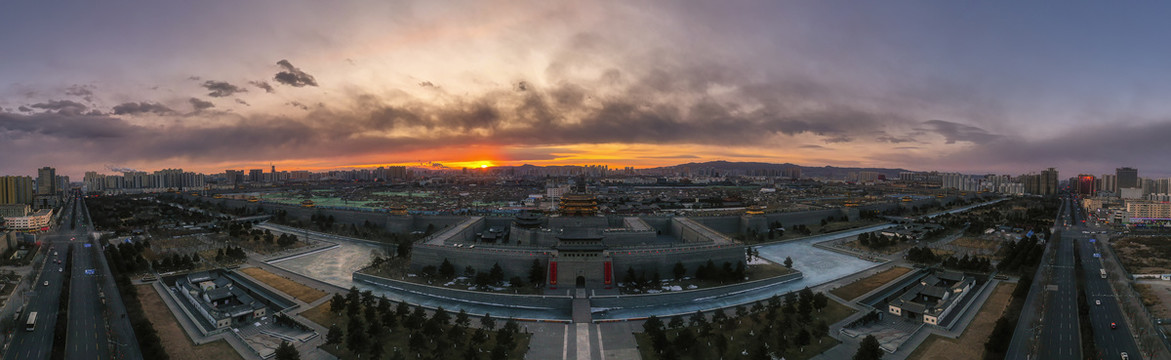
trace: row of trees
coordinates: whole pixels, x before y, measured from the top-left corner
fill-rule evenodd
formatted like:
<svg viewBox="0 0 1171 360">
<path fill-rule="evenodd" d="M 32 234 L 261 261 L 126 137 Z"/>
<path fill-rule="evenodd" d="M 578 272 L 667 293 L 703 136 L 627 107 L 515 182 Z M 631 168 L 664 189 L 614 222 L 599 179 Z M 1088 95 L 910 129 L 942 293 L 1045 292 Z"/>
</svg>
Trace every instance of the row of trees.
<svg viewBox="0 0 1171 360">
<path fill-rule="evenodd" d="M 736 282 L 743 281 L 745 277 L 746 271 L 745 265 L 743 261 L 738 261 L 734 267 L 730 262 L 724 262 L 721 267 L 717 267 L 710 258 L 705 264 L 698 267 L 695 272 L 695 278 L 700 280 L 717 281 L 722 283 L 727 282 Z"/>
<path fill-rule="evenodd" d="M 228 227 L 230 236 L 243 240 L 262 241 L 270 245 L 275 243 L 281 247 L 287 247 L 295 244 L 298 240 L 297 235 L 287 234 L 282 234 L 278 237 L 268 229 L 261 230 L 259 229 L 251 229 L 251 222 L 244 222 L 242 226 L 240 223 L 232 222 Z"/>
<path fill-rule="evenodd" d="M 892 246 L 900 242 L 904 242 L 908 241 L 908 237 L 898 235 L 892 236 L 885 235 L 877 232 L 872 233 L 862 233 L 858 235 L 858 240 L 861 245 L 877 250 Z"/>
<path fill-rule="evenodd" d="M 106 247 L 106 254 L 109 260 L 108 263 L 112 269 L 118 272 L 129 272 L 134 273 L 148 270 L 149 262 L 142 255 L 142 251 L 150 247 L 148 240 L 143 242 L 129 243 L 120 243 L 116 245 L 111 245 Z"/>
<path fill-rule="evenodd" d="M 389 354 L 391 359 L 400 360 L 420 358 L 432 358 L 443 359 L 456 358 L 474 360 L 483 358 L 484 348 L 490 349 L 488 353 L 489 359 L 500 360 L 509 358 L 517 347 L 521 338 L 520 326 L 510 318 L 499 330 L 494 318 L 488 313 L 480 318 L 479 328 L 472 329 L 470 315 L 462 310 L 453 317 L 441 306 L 429 316 L 421 306 L 412 307 L 401 301 L 395 305 L 384 297 L 375 298 L 370 291 L 360 292 L 354 287 L 345 295 L 335 294 L 330 303 L 330 311 L 340 317 L 344 314 L 345 330 L 337 324 L 331 325 L 326 336 L 326 344 L 337 348 L 343 344 L 350 352 L 363 358 L 381 359 Z M 406 349 L 397 348 L 389 349 L 385 348 L 386 343 L 391 343 L 406 338 Z"/>
<path fill-rule="evenodd" d="M 482 290 L 492 287 L 504 286 L 505 275 L 502 268 L 497 262 L 486 272 L 477 270 L 470 266 L 466 266 L 461 273 L 457 274 L 455 265 L 445 258 L 442 264 L 437 267 L 430 265 L 423 267 L 420 271 L 420 275 L 427 278 L 445 281 L 453 280 L 458 276 L 473 279 L 473 284 Z M 545 266 L 538 260 L 534 258 L 529 269 L 526 283 L 525 279 L 518 276 L 514 276 L 508 279 L 509 287 L 521 287 L 529 285 L 542 286 L 545 281 Z"/>
<path fill-rule="evenodd" d="M 216 261 L 221 263 L 229 260 L 238 261 L 242 261 L 246 259 L 247 255 L 242 248 L 238 247 L 231 246 L 227 246 L 226 248 L 217 249 L 217 254 L 215 258 Z"/>
<path fill-rule="evenodd" d="M 984 345 L 985 351 L 984 359 L 1003 359 L 1013 336 L 1018 319 L 1031 286 L 1032 278 L 1032 274 L 1023 274 L 1017 284 L 1012 294 L 1012 299 L 1002 315 L 996 322 L 992 332 Z"/>
<path fill-rule="evenodd" d="M 155 271 L 162 272 L 179 271 L 192 270 L 201 260 L 197 253 L 193 253 L 190 255 L 179 255 L 178 253 L 174 253 L 170 256 L 163 256 L 161 260 L 155 260 L 152 264 Z"/>
<path fill-rule="evenodd" d="M 1006 272 L 1010 272 L 1031 273 L 1040 260 L 1044 250 L 1044 245 L 1040 243 L 1036 236 L 1032 236 L 1015 242 L 1008 242 L 1000 249 L 1004 259 L 997 265 L 999 271 Z"/>
<path fill-rule="evenodd" d="M 738 344 L 755 347 L 743 349 L 749 351 L 749 359 L 767 359 L 780 358 L 801 352 L 815 340 L 819 342 L 828 335 L 828 325 L 825 319 L 814 320 L 815 311 L 819 314 L 828 304 L 828 297 L 806 288 L 796 293 L 788 293 L 783 298 L 775 296 L 765 303 L 759 301 L 750 307 L 740 306 L 735 308 L 734 317 L 730 317 L 723 309 L 707 314 L 698 311 L 690 317 L 687 326 L 681 316 L 674 316 L 666 323 L 654 316 L 648 318 L 643 327 L 658 358 L 666 360 L 686 358 L 698 359 L 735 357 L 743 350 L 731 347 L 736 337 L 740 337 Z M 712 346 L 698 346 L 705 343 Z"/>
<path fill-rule="evenodd" d="M 121 244 L 117 246 L 107 246 L 105 254 L 121 298 L 144 359 L 153 359 L 168 360 L 169 356 L 161 344 L 161 340 L 152 324 L 146 317 L 137 295 L 137 289 L 132 283 L 128 273 L 139 266 L 145 269 L 146 260 L 141 258 L 141 249 L 135 245 Z M 146 243 L 143 248 L 150 245 Z M 132 263 L 143 265 L 130 265 Z"/>
<path fill-rule="evenodd" d="M 926 264 L 936 264 L 941 262 L 944 267 L 961 271 L 984 272 L 990 272 L 993 268 L 989 259 L 982 257 L 973 257 L 966 254 L 961 257 L 949 256 L 945 258 L 941 258 L 933 252 L 930 248 L 924 247 L 913 247 L 907 251 L 906 259 L 909 261 Z"/>
</svg>

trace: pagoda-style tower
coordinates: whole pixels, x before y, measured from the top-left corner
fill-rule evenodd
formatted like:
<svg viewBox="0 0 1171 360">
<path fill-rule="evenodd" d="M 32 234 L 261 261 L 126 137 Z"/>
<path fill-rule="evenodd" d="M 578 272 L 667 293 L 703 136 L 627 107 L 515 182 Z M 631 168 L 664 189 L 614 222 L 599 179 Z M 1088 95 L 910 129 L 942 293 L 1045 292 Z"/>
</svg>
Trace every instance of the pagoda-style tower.
<svg viewBox="0 0 1171 360">
<path fill-rule="evenodd" d="M 563 216 L 593 216 L 597 215 L 598 211 L 597 201 L 595 196 L 591 194 L 578 193 L 567 194 L 562 197 L 559 202 L 559 213 Z"/>
</svg>

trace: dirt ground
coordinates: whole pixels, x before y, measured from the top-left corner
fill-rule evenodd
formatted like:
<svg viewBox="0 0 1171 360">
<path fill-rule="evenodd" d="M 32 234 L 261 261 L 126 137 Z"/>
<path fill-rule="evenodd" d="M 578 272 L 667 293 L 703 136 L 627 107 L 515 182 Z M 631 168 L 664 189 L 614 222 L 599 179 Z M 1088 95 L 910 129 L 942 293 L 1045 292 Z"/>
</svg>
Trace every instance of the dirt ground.
<svg viewBox="0 0 1171 360">
<path fill-rule="evenodd" d="M 307 319 L 316 323 L 322 326 L 327 327 L 338 322 L 339 319 L 344 321 L 344 316 L 338 316 L 329 312 L 330 306 L 332 299 L 312 308 L 304 311 L 299 314 Z"/>
<path fill-rule="evenodd" d="M 254 267 L 240 269 L 240 271 L 285 293 L 307 303 L 311 303 L 325 296 L 326 292 L 309 287 L 271 273 L 263 269 Z"/>
<path fill-rule="evenodd" d="M 1014 284 L 1000 283 L 993 291 L 961 336 L 957 339 L 951 339 L 932 334 L 907 358 L 914 360 L 940 360 L 979 359 L 983 357 L 984 345 L 991 333 L 997 321 L 1003 313 L 1009 303 Z"/>
<path fill-rule="evenodd" d="M 841 245 L 858 251 L 867 252 L 873 252 L 888 255 L 906 250 L 916 245 L 913 241 L 903 242 L 896 242 L 895 244 L 879 249 L 874 249 L 863 245 L 856 239 L 841 244 Z"/>
<path fill-rule="evenodd" d="M 962 237 L 951 242 L 951 245 L 976 249 L 996 250 L 1001 243 L 1000 241 L 983 239 L 966 237 Z"/>
<path fill-rule="evenodd" d="M 1113 244 L 1116 254 L 1130 273 L 1135 274 L 1162 274 L 1171 273 L 1171 243 L 1165 238 L 1154 238 L 1133 237 L 1116 240 Z"/>
<path fill-rule="evenodd" d="M 850 301 L 866 293 L 886 284 L 911 270 L 910 268 L 896 266 L 882 272 L 830 291 L 833 294 L 845 300 Z"/>
<path fill-rule="evenodd" d="M 1156 280 L 1148 281 L 1144 281 L 1135 285 L 1142 297 L 1144 303 L 1155 317 L 1164 318 L 1171 317 L 1171 282 Z"/>
<path fill-rule="evenodd" d="M 151 285 L 137 285 L 138 299 L 139 300 L 147 317 L 157 331 L 163 346 L 172 359 L 177 360 L 237 359 L 243 359 L 225 340 L 219 340 L 201 345 L 194 345 L 180 327 L 172 312 L 168 309 L 159 295 Z"/>
</svg>

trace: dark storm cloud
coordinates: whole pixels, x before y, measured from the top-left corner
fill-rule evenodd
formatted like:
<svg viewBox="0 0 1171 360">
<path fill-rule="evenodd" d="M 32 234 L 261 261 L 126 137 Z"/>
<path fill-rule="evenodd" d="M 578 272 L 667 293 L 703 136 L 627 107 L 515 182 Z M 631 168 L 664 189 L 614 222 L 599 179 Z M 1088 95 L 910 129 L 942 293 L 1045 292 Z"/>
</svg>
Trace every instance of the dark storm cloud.
<svg viewBox="0 0 1171 360">
<path fill-rule="evenodd" d="M 48 112 L 26 115 L 7 113 L 0 113 L 0 133 L 4 133 L 8 140 L 18 140 L 28 137 L 41 137 L 60 140 L 73 140 L 80 139 L 88 141 L 101 141 L 101 139 L 108 139 L 132 137 L 139 132 L 119 119 L 104 116 L 74 115 Z M 116 145 L 110 142 L 110 146 Z"/>
<path fill-rule="evenodd" d="M 288 60 L 280 60 L 277 64 L 285 70 L 280 72 L 279 72 L 274 76 L 274 80 L 280 83 L 296 87 L 311 86 L 317 86 L 318 84 L 313 76 L 295 67 Z"/>
<path fill-rule="evenodd" d="M 238 99 L 235 99 L 235 102 L 239 104 L 247 106 L 252 106 L 244 100 L 240 99 L 236 98 Z"/>
<path fill-rule="evenodd" d="M 249 81 L 249 85 L 250 84 L 259 88 L 265 90 L 266 93 L 272 93 L 275 91 L 272 85 L 270 84 L 266 81 Z"/>
<path fill-rule="evenodd" d="M 156 103 L 140 102 L 127 102 L 113 107 L 112 112 L 116 115 L 129 115 L 149 113 L 159 114 L 160 115 L 173 113 L 174 111 L 164 105 Z"/>
<path fill-rule="evenodd" d="M 1171 119 L 1154 123 L 1131 125 L 1113 123 L 1091 126 L 1082 126 L 1073 131 L 1062 133 L 1047 139 L 1025 139 L 1018 137 L 1004 136 L 977 146 L 971 150 L 933 158 L 923 159 L 923 163 L 938 166 L 959 163 L 995 164 L 1018 169 L 1021 173 L 1039 170 L 1046 167 L 1058 167 L 1061 171 L 1096 172 L 1112 172 L 1119 164 L 1119 159 L 1125 159 L 1126 163 L 1143 164 L 1154 173 L 1164 175 L 1171 169 L 1171 158 L 1164 155 L 1171 152 L 1171 142 L 1166 141 L 1171 135 Z"/>
<path fill-rule="evenodd" d="M 88 107 L 82 104 L 68 100 L 52 100 L 47 102 L 29 105 L 33 108 L 54 112 L 66 115 L 78 115 L 88 109 Z"/>
<path fill-rule="evenodd" d="M 24 105 L 17 107 L 18 111 L 25 112 L 31 112 L 34 110 Z"/>
<path fill-rule="evenodd" d="M 959 141 L 964 141 L 979 144 L 983 144 L 1001 137 L 999 135 L 993 134 L 981 128 L 973 126 L 940 120 L 930 120 L 923 123 L 921 128 L 915 130 L 935 133 L 943 136 L 947 144 L 953 144 Z"/>
<path fill-rule="evenodd" d="M 92 89 L 96 88 L 92 85 L 79 85 L 75 84 L 66 89 L 66 94 L 72 96 L 79 97 L 83 99 L 88 102 L 92 103 L 93 95 Z"/>
<path fill-rule="evenodd" d="M 916 140 L 911 136 L 896 136 L 890 135 L 882 131 L 875 139 L 876 141 L 881 142 L 885 142 L 895 144 L 903 143 L 908 142 L 915 142 Z"/>
<path fill-rule="evenodd" d="M 234 95 L 234 94 L 247 91 L 248 90 L 223 81 L 208 80 L 200 85 L 210 91 L 208 96 L 215 97 L 226 97 Z"/>
<path fill-rule="evenodd" d="M 216 106 L 212 102 L 203 100 L 196 98 L 190 98 L 189 100 L 195 112 L 197 112 Z"/>
<path fill-rule="evenodd" d="M 308 106 L 301 103 L 297 101 L 292 101 L 285 104 L 307 111 L 309 110 Z"/>
</svg>

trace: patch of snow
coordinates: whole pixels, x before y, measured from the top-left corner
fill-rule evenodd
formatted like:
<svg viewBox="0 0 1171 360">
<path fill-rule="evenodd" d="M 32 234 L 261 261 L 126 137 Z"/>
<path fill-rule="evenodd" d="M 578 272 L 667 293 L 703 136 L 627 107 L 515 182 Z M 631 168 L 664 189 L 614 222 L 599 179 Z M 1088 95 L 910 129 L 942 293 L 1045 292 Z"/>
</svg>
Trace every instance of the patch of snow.
<svg viewBox="0 0 1171 360">
<path fill-rule="evenodd" d="M 687 289 L 696 289 L 699 287 L 695 285 L 689 285 L 688 284 Z"/>
<path fill-rule="evenodd" d="M 663 289 L 669 291 L 681 291 L 683 290 L 681 286 L 675 285 L 671 286 L 664 286 Z"/>
<path fill-rule="evenodd" d="M 660 290 L 656 290 L 652 289 L 645 292 L 648 294 L 655 294 L 663 292 Z"/>
<path fill-rule="evenodd" d="M 769 261 L 768 260 L 761 257 L 753 257 L 753 259 L 746 264 L 749 265 L 763 265 L 774 264 L 773 262 Z"/>
</svg>

